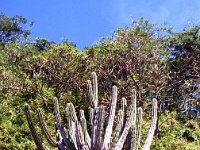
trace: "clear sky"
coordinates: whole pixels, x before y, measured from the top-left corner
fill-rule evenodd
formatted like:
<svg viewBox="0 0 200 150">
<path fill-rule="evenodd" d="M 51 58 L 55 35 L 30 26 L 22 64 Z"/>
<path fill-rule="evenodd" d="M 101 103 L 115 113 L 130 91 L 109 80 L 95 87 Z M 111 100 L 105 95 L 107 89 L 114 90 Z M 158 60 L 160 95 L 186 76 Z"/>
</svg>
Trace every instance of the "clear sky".
<svg viewBox="0 0 200 150">
<path fill-rule="evenodd" d="M 183 27 L 198 23 L 200 22 L 200 0 L 0 0 L 0 12 L 2 12 L 9 16 L 20 15 L 24 17 L 30 21 L 36 22 L 32 28 L 33 35 L 33 39 L 38 38 L 36 37 L 52 40 L 58 43 L 62 41 L 64 38 L 76 43 L 78 48 L 82 49 L 87 46 L 90 46 L 96 43 L 97 41 L 106 36 L 111 36 L 117 28 L 132 24 L 131 23 L 131 17 L 136 20 L 143 16 L 151 22 L 160 25 L 167 20 L 168 25 L 174 27 L 175 30 L 180 31 Z"/>
</svg>

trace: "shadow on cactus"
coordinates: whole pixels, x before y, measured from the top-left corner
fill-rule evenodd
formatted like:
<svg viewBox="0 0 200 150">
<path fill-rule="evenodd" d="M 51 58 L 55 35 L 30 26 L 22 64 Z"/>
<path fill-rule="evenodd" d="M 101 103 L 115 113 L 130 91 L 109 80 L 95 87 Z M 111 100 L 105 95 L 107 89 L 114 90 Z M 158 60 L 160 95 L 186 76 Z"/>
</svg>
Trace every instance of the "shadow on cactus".
<svg viewBox="0 0 200 150">
<path fill-rule="evenodd" d="M 108 119 L 105 118 L 105 106 L 98 106 L 98 89 L 97 78 L 96 73 L 92 72 L 92 82 L 88 79 L 88 97 L 91 105 L 90 109 L 90 132 L 88 132 L 86 119 L 85 118 L 84 111 L 80 109 L 79 113 L 80 118 L 77 117 L 73 103 L 68 103 L 66 107 L 67 126 L 62 123 L 59 108 L 59 103 L 57 98 L 55 98 L 55 106 L 54 110 L 56 129 L 56 140 L 54 140 L 47 130 L 40 109 L 37 109 L 37 114 L 40 125 L 43 133 L 49 143 L 54 147 L 56 147 L 60 150 L 111 150 L 119 150 L 123 149 L 130 150 L 136 150 L 139 148 L 141 135 L 142 121 L 142 107 L 137 108 L 136 103 L 136 90 L 132 89 L 131 104 L 127 107 L 126 99 L 122 97 L 122 104 L 120 108 L 116 114 L 117 91 L 117 87 L 113 85 L 112 92 L 112 99 L 110 107 Z M 152 119 L 149 131 L 145 142 L 142 149 L 145 150 L 151 149 L 150 148 L 156 126 L 157 116 L 157 103 L 156 99 L 153 99 L 152 112 Z M 43 145 L 40 140 L 37 134 L 35 129 L 31 118 L 29 105 L 26 104 L 24 109 L 30 130 L 34 141 L 36 145 L 39 150 L 47 150 L 48 148 Z"/>
</svg>

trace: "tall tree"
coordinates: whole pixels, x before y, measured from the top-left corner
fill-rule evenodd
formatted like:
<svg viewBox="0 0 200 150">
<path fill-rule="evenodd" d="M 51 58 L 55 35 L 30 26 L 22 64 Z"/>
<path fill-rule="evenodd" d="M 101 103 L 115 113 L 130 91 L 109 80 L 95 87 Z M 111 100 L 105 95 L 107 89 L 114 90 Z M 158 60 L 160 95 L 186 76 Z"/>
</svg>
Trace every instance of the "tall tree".
<svg viewBox="0 0 200 150">
<path fill-rule="evenodd" d="M 168 78 L 166 70 L 166 64 L 162 58 L 165 54 L 163 46 L 165 41 L 164 40 L 165 36 L 160 36 L 160 33 L 167 30 L 163 28 L 157 28 L 152 24 L 142 18 L 137 22 L 133 22 L 132 28 L 119 29 L 113 38 L 103 41 L 101 45 L 95 46 L 87 49 L 87 53 L 91 62 L 91 69 L 97 72 L 100 83 L 100 85 L 104 91 L 108 91 L 113 85 L 117 85 L 121 94 L 128 96 L 130 95 L 129 90 L 133 87 L 137 88 L 138 94 L 139 104 L 143 103 L 145 98 L 146 99 L 157 96 L 158 99 L 163 99 L 165 87 L 166 87 Z M 105 94 L 104 98 L 108 100 L 110 96 Z"/>
<path fill-rule="evenodd" d="M 23 26 L 27 25 L 27 20 L 24 18 L 20 16 L 10 17 L 7 16 L 2 13 L 0 13 L 0 42 L 1 44 L 5 43 L 9 41 L 13 41 L 20 40 L 22 38 L 27 38 L 30 34 L 30 30 L 25 29 L 21 26 Z M 31 22 L 30 27 L 32 24 Z"/>
<path fill-rule="evenodd" d="M 171 84 L 173 88 L 172 87 L 171 93 L 172 93 L 177 105 L 182 103 L 179 102 L 182 101 L 184 102 L 184 107 L 187 107 L 187 99 L 197 99 L 197 95 L 199 95 L 200 81 L 200 26 L 194 26 L 192 27 L 184 30 L 183 32 L 179 33 L 175 33 L 173 37 L 170 40 L 170 46 L 171 54 L 169 57 L 169 63 L 171 71 Z"/>
</svg>

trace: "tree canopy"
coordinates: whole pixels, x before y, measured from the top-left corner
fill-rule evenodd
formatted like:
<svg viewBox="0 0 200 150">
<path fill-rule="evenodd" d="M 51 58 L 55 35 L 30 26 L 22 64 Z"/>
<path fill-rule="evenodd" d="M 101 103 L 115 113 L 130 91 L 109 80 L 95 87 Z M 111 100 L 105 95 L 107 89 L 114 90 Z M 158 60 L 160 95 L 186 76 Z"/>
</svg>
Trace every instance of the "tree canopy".
<svg viewBox="0 0 200 150">
<path fill-rule="evenodd" d="M 2 13 L 0 13 L 0 41 L 1 43 L 14 41 L 19 40 L 21 39 L 19 38 L 27 38 L 30 34 L 30 30 L 25 29 L 21 26 L 23 25 L 27 25 L 27 20 L 21 16 L 9 17 L 5 15 Z M 32 23 L 29 25 L 32 26 Z"/>
</svg>

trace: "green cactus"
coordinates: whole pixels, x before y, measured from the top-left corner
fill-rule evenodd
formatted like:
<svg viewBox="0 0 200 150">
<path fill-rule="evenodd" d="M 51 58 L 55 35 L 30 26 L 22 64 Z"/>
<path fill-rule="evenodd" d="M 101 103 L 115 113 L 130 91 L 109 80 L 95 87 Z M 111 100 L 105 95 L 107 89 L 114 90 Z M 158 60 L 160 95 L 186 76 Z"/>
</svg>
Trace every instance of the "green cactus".
<svg viewBox="0 0 200 150">
<path fill-rule="evenodd" d="M 84 111 L 80 110 L 80 118 L 77 117 L 73 103 L 68 103 L 66 107 L 66 117 L 67 123 L 65 127 L 62 122 L 59 109 L 58 100 L 57 98 L 54 99 L 55 103 L 54 112 L 55 117 L 56 133 L 56 141 L 52 138 L 47 129 L 40 109 L 37 109 L 37 114 L 41 128 L 43 133 L 50 145 L 56 147 L 60 150 L 111 150 L 109 149 L 116 150 L 126 149 L 137 150 L 140 144 L 142 123 L 142 108 L 137 108 L 136 103 L 136 90 L 132 89 L 131 104 L 127 108 L 127 103 L 125 98 L 122 98 L 121 108 L 118 110 L 117 115 L 115 115 L 117 110 L 116 108 L 117 98 L 117 87 L 113 85 L 112 94 L 112 98 L 108 120 L 106 120 L 105 113 L 105 106 L 98 106 L 98 91 L 97 78 L 96 73 L 92 72 L 92 79 L 93 77 L 92 83 L 88 79 L 88 95 L 91 106 L 89 109 L 90 111 L 90 118 L 91 134 L 89 135 L 87 127 L 87 122 L 85 118 Z M 142 150 L 149 150 L 151 144 L 156 125 L 157 117 L 157 103 L 156 99 L 153 99 L 152 112 L 152 119 L 148 135 Z M 47 150 L 48 148 L 44 147 L 41 142 L 37 134 L 32 121 L 30 113 L 30 107 L 26 104 L 24 109 L 30 130 L 34 141 L 36 145 L 39 150 Z M 104 129 L 105 124 L 106 128 Z"/>
</svg>

